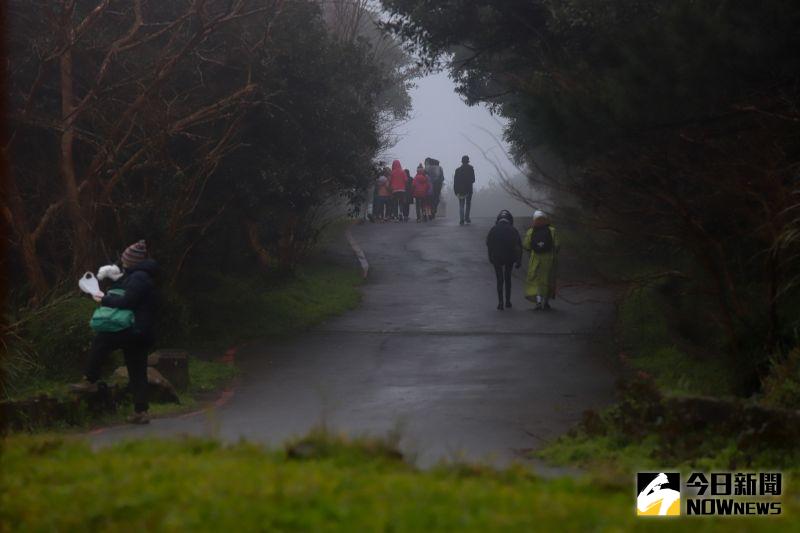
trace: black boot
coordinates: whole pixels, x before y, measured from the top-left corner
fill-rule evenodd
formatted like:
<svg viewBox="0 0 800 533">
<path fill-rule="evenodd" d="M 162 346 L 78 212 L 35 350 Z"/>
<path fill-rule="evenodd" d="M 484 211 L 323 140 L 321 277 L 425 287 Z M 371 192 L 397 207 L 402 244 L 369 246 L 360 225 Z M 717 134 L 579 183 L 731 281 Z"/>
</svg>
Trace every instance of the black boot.
<svg viewBox="0 0 800 533">
<path fill-rule="evenodd" d="M 501 302 L 500 302 L 497 307 L 498 310 L 503 311 L 504 309 L 503 303 Z"/>
<path fill-rule="evenodd" d="M 511 308 L 512 306 L 511 302 L 510 300 L 506 300 L 505 307 L 507 308 Z"/>
</svg>

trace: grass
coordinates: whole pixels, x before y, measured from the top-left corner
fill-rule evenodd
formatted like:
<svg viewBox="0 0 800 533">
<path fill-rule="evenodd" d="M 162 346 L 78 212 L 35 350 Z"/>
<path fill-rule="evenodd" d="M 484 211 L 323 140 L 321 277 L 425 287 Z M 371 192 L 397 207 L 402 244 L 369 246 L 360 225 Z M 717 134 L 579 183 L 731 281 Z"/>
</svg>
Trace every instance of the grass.
<svg viewBox="0 0 800 533">
<path fill-rule="evenodd" d="M 670 309 L 655 285 L 628 291 L 623 297 L 618 307 L 617 327 L 620 343 L 625 355 L 625 361 L 634 369 L 651 375 L 662 390 L 675 394 L 694 394 L 724 396 L 732 394 L 735 380 L 732 367 L 718 356 L 704 354 L 702 349 L 680 339 L 670 321 Z"/>
<path fill-rule="evenodd" d="M 776 519 L 722 520 L 698 519 L 650 520 L 634 517 L 633 476 L 594 475 L 579 479 L 540 479 L 520 468 L 498 471 L 475 465 L 443 466 L 423 473 L 406 464 L 386 445 L 370 440 L 347 441 L 318 435 L 289 449 L 306 448 L 301 460 L 283 450 L 267 450 L 247 442 L 228 446 L 209 440 L 134 441 L 95 451 L 84 441 L 57 436 L 16 436 L 5 440 L 0 464 L 5 475 L 0 479 L 0 522 L 13 531 L 69 530 L 118 531 L 265 531 L 627 531 L 632 529 L 678 531 L 729 531 L 734 524 L 739 531 L 760 530 L 786 531 L 797 523 L 798 502 L 795 496 L 784 497 L 785 517 Z"/>
<path fill-rule="evenodd" d="M 360 301 L 359 285 L 363 282 L 355 269 L 323 265 L 313 265 L 300 270 L 294 275 L 281 280 L 268 282 L 257 277 L 239 278 L 218 275 L 211 289 L 196 295 L 190 304 L 205 343 L 220 347 L 227 347 L 233 343 L 260 338 L 285 337 L 305 331 L 329 318 L 356 307 Z"/>
</svg>

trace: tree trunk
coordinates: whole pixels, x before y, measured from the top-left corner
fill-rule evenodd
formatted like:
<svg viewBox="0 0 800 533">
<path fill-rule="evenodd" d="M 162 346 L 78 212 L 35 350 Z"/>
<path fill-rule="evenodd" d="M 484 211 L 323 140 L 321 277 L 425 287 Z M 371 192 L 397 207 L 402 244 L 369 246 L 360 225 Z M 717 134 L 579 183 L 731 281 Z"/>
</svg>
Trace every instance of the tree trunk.
<svg viewBox="0 0 800 533">
<path fill-rule="evenodd" d="M 295 241 L 295 232 L 299 218 L 294 214 L 290 214 L 285 217 L 285 222 L 281 230 L 281 236 L 278 243 L 279 255 L 279 264 L 282 269 L 291 270 L 294 266 L 296 256 Z"/>
<path fill-rule="evenodd" d="M 68 48 L 60 58 L 60 76 L 63 129 L 60 145 L 60 168 L 65 190 L 65 197 L 68 215 L 72 224 L 73 270 L 77 272 L 90 268 L 89 245 L 90 239 L 89 226 L 82 213 L 76 176 L 73 152 L 75 132 L 74 99 L 73 61 L 71 48 Z M 67 32 L 67 42 L 72 42 L 74 30 L 70 26 Z"/>
<path fill-rule="evenodd" d="M 24 207 L 14 176 L 7 173 L 7 185 L 8 189 L 7 204 L 4 210 L 4 215 L 18 240 L 26 277 L 32 292 L 32 300 L 37 301 L 43 297 L 49 287 L 41 266 L 36 249 L 36 240 L 33 233 L 29 228 Z"/>
<path fill-rule="evenodd" d="M 260 241 L 258 228 L 258 224 L 253 221 L 246 221 L 245 226 L 249 244 L 256 256 L 259 266 L 264 269 L 269 269 L 271 262 L 269 253 Z"/>
</svg>

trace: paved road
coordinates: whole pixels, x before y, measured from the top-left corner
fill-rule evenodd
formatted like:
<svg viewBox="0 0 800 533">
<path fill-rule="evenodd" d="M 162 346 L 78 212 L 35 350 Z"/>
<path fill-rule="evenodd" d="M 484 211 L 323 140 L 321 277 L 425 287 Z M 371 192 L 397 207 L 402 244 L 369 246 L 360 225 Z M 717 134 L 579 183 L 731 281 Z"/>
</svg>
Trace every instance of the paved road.
<svg viewBox="0 0 800 533">
<path fill-rule="evenodd" d="M 112 428 L 92 436 L 98 444 L 141 435 L 212 434 L 228 440 L 249 439 L 276 445 L 321 423 L 354 434 L 383 434 L 399 428 L 403 450 L 413 453 L 420 465 L 463 456 L 502 464 L 519 456 L 518 450 L 535 448 L 573 426 L 586 408 L 595 408 L 612 401 L 613 372 L 596 346 L 596 330 L 607 328 L 612 310 L 607 293 L 593 289 L 573 287 L 562 290 L 573 305 L 557 299 L 553 313 L 534 312 L 522 296 L 521 269 L 515 281 L 512 310 L 497 312 L 493 270 L 486 260 L 484 240 L 491 221 L 478 219 L 472 226 L 460 227 L 451 221 L 440 220 L 432 224 L 371 224 L 355 227 L 353 233 L 371 263 L 362 306 L 289 343 L 250 345 L 236 355 L 243 374 L 231 400 L 220 408 L 190 418 L 155 419 L 149 426 Z M 578 266 L 564 253 L 566 277 Z"/>
</svg>

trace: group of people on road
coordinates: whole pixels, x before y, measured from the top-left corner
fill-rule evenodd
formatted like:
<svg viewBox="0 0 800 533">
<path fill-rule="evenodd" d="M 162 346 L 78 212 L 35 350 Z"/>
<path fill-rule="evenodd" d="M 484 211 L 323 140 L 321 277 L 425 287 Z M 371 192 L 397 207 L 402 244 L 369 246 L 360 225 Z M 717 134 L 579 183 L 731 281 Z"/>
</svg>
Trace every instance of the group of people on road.
<svg viewBox="0 0 800 533">
<path fill-rule="evenodd" d="M 521 268 L 523 251 L 530 252 L 524 297 L 535 304 L 535 310 L 551 310 L 550 301 L 556 297 L 556 282 L 557 262 L 560 245 L 557 233 L 544 212 L 538 210 L 534 213 L 532 224 L 522 239 L 514 224 L 514 218 L 509 211 L 503 210 L 497 215 L 496 223 L 490 231 L 486 239 L 489 261 L 495 267 L 498 301 L 498 310 L 512 307 L 511 298 L 511 286 L 512 268 Z"/>
<path fill-rule="evenodd" d="M 391 169 L 380 164 L 379 174 L 374 183 L 372 212 L 365 215 L 373 222 L 408 222 L 411 216 L 410 209 L 411 205 L 415 205 L 417 222 L 426 222 L 435 218 L 437 214 L 441 198 L 441 193 L 444 183 L 444 172 L 438 160 L 428 157 L 423 163 L 419 164 L 413 177 L 409 169 L 404 169 L 399 160 L 394 160 Z"/>
<path fill-rule="evenodd" d="M 429 157 L 417 166 L 416 173 L 413 178 L 409 169 L 404 169 L 399 160 L 394 160 L 391 169 L 381 164 L 379 174 L 374 183 L 372 211 L 366 213 L 367 218 L 374 222 L 408 222 L 411 216 L 410 206 L 415 205 L 416 222 L 427 222 L 436 218 L 441 201 L 441 195 L 445 180 L 444 171 L 437 159 Z M 469 156 L 464 156 L 460 167 L 456 170 L 453 181 L 453 189 L 459 200 L 461 225 L 472 223 L 469 217 L 475 177 L 474 169 L 469 163 Z"/>
</svg>

